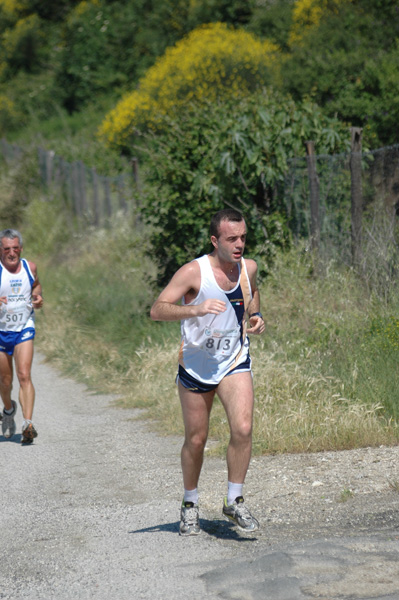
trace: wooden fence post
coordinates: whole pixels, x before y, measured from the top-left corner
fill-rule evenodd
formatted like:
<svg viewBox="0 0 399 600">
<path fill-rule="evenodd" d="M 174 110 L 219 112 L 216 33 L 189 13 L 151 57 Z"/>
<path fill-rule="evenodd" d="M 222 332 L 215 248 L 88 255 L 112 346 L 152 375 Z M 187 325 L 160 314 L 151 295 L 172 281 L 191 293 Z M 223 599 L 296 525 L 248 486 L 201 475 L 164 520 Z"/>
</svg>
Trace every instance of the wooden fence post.
<svg viewBox="0 0 399 600">
<path fill-rule="evenodd" d="M 361 164 L 362 154 L 362 128 L 351 127 L 351 153 L 350 160 L 351 182 L 351 239 L 352 263 L 354 267 L 359 267 L 361 260 L 362 226 L 362 168 Z"/>
<path fill-rule="evenodd" d="M 92 179 L 93 197 L 93 224 L 97 227 L 99 227 L 101 219 L 100 206 L 99 191 L 98 176 L 95 168 L 93 167 L 91 170 Z"/>
<path fill-rule="evenodd" d="M 320 203 L 319 186 L 319 181 L 316 169 L 316 158 L 313 141 L 307 141 L 305 142 L 307 157 L 307 162 L 309 182 L 310 192 L 310 205 L 311 213 L 310 236 L 310 246 L 312 250 L 318 250 L 320 243 L 320 226 L 319 207 Z"/>
<path fill-rule="evenodd" d="M 131 163 L 134 180 L 138 189 L 140 188 L 139 175 L 139 168 L 138 159 L 135 157 L 131 159 Z"/>
<path fill-rule="evenodd" d="M 105 209 L 108 220 L 112 217 L 112 203 L 111 196 L 110 181 L 109 177 L 105 177 L 104 179 L 104 183 L 105 205 Z"/>
<path fill-rule="evenodd" d="M 78 166 L 79 188 L 79 192 L 81 211 L 81 216 L 87 217 L 87 212 L 86 189 L 86 169 L 84 164 L 82 161 L 78 161 Z"/>
</svg>

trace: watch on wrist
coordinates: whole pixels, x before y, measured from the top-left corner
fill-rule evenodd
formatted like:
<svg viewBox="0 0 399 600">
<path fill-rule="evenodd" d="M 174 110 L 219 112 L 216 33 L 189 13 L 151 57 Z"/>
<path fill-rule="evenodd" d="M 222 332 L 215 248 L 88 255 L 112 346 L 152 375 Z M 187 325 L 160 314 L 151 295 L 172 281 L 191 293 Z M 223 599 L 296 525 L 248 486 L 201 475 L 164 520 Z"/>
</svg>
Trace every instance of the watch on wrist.
<svg viewBox="0 0 399 600">
<path fill-rule="evenodd" d="M 253 314 L 249 315 L 249 318 L 251 318 L 255 316 L 257 316 L 261 318 L 262 320 L 263 318 L 263 316 L 261 312 L 254 312 L 256 313 L 251 313 Z"/>
</svg>

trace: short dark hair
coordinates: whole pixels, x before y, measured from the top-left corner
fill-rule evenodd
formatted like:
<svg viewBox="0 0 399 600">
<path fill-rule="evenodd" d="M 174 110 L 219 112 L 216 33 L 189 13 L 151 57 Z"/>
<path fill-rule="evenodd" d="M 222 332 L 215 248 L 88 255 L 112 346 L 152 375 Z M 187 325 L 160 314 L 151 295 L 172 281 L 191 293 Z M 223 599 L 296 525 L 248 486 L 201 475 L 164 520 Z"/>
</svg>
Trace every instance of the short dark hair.
<svg viewBox="0 0 399 600">
<path fill-rule="evenodd" d="M 241 212 L 237 210 L 233 209 L 223 209 L 214 214 L 211 220 L 210 227 L 210 235 L 219 238 L 219 230 L 221 222 L 225 220 L 235 222 L 240 222 L 244 220 L 244 218 Z"/>
</svg>

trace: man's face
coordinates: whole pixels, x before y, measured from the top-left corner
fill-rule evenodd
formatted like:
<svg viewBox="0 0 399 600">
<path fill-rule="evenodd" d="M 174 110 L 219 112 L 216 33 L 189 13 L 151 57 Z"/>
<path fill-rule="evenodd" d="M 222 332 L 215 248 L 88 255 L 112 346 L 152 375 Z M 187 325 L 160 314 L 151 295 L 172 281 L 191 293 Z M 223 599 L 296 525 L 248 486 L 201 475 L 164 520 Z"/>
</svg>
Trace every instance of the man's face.
<svg viewBox="0 0 399 600">
<path fill-rule="evenodd" d="M 20 246 L 18 238 L 11 239 L 7 238 L 2 238 L 0 248 L 0 257 L 1 261 L 6 268 L 11 271 L 19 266 L 20 256 L 22 250 L 22 246 Z"/>
<path fill-rule="evenodd" d="M 221 261 L 233 263 L 238 263 L 243 255 L 245 246 L 246 236 L 246 225 L 244 220 L 239 222 L 224 220 L 220 223 L 219 230 L 219 237 L 212 236 L 211 240 L 216 250 L 218 256 Z"/>
</svg>

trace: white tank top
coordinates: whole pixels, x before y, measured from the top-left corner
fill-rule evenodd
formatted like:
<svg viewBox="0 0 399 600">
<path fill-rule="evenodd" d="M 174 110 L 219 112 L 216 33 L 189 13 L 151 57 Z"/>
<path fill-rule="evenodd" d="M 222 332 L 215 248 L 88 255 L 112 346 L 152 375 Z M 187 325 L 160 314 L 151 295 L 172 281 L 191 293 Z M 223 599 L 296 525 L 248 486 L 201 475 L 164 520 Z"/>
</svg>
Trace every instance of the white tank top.
<svg viewBox="0 0 399 600">
<path fill-rule="evenodd" d="M 197 296 L 189 305 L 197 305 L 208 299 L 219 299 L 227 303 L 226 311 L 217 315 L 212 314 L 182 320 L 181 325 L 182 342 L 179 354 L 179 364 L 193 377 L 202 382 L 212 384 L 219 383 L 227 373 L 247 359 L 249 350 L 249 344 L 246 332 L 245 311 L 252 297 L 252 293 L 244 259 L 239 266 L 239 278 L 234 290 L 224 291 L 217 283 L 207 254 L 195 260 L 199 263 L 201 274 L 201 280 L 200 289 Z"/>
<path fill-rule="evenodd" d="M 30 318 L 33 322 L 32 291 L 32 285 L 34 281 L 34 277 L 29 267 L 28 263 L 25 259 L 21 259 L 21 270 L 17 273 L 10 273 L 0 261 L 0 296 L 7 296 L 8 304 L 0 303 L 0 330 L 8 332 L 18 332 L 23 330 L 26 326 Z M 31 323 L 28 325 L 33 326 Z"/>
</svg>

